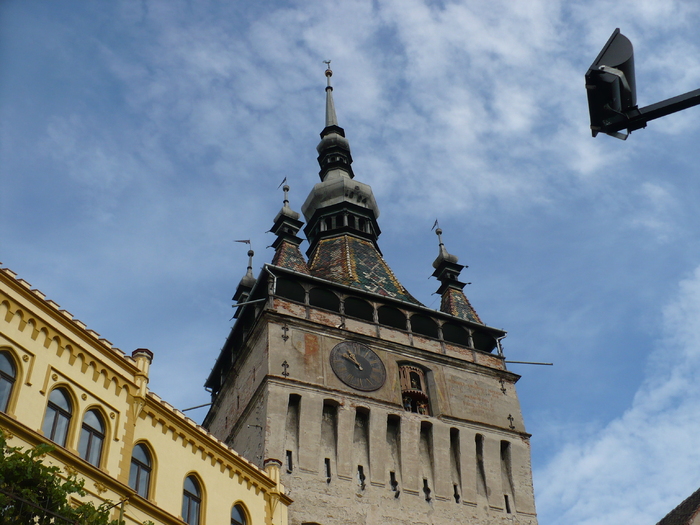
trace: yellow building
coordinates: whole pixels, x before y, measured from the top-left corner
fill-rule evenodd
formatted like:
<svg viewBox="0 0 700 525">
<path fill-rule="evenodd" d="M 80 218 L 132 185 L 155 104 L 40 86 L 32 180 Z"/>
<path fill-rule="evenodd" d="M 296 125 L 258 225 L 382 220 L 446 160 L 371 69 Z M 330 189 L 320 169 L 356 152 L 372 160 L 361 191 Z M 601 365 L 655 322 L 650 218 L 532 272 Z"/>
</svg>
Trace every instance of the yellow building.
<svg viewBox="0 0 700 525">
<path fill-rule="evenodd" d="M 43 295 L 8 269 L 0 269 L 0 424 L 10 445 L 26 448 L 41 443 L 53 443 L 55 448 L 47 462 L 85 479 L 86 499 L 96 503 L 125 501 L 123 518 L 127 524 L 140 524 L 149 520 L 157 524 L 206 524 L 286 525 L 289 500 L 280 482 L 279 463 L 272 461 L 265 465 L 265 471 L 254 466 L 190 419 L 148 390 L 148 374 L 153 355 L 148 349 L 138 349 L 128 356 Z M 113 511 L 115 519 L 121 510 L 118 505 Z"/>
</svg>

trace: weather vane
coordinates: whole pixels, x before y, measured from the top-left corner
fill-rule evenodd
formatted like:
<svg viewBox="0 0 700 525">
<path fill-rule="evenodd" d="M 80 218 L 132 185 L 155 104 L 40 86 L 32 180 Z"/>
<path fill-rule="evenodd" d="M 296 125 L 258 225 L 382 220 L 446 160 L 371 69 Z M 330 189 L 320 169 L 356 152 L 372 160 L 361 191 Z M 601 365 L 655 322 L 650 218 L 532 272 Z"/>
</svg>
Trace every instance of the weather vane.
<svg viewBox="0 0 700 525">
<path fill-rule="evenodd" d="M 328 69 L 330 69 L 330 66 L 331 60 L 325 60 L 322 62 L 326 64 Z"/>
</svg>

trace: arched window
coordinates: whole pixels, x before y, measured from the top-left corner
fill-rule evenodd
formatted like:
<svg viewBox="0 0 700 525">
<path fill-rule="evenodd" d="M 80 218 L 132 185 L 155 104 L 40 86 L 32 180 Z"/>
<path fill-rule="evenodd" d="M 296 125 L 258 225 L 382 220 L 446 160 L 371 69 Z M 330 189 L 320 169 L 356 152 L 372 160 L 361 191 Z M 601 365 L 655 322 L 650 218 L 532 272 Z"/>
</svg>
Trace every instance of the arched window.
<svg viewBox="0 0 700 525">
<path fill-rule="evenodd" d="M 239 503 L 232 508 L 231 515 L 231 525 L 247 525 L 248 522 L 246 518 L 246 514 L 244 508 Z"/>
<path fill-rule="evenodd" d="M 69 396 L 65 390 L 61 388 L 57 388 L 52 391 L 50 395 L 45 415 L 42 431 L 46 437 L 61 446 L 65 446 L 71 418 L 72 412 L 72 408 Z"/>
<path fill-rule="evenodd" d="M 16 372 L 14 364 L 11 358 L 4 352 L 0 352 L 0 411 L 4 412 L 8 409 L 9 402 L 16 376 Z"/>
<path fill-rule="evenodd" d="M 199 525 L 201 501 L 201 492 L 199 484 L 194 476 L 189 476 L 185 479 L 183 494 L 182 513 L 182 517 L 185 522 L 190 525 Z"/>
<path fill-rule="evenodd" d="M 137 492 L 142 498 L 147 498 L 149 493 L 149 487 L 152 464 L 150 454 L 147 448 L 144 444 L 138 444 L 133 447 L 132 455 L 129 479 L 129 486 Z"/>
<path fill-rule="evenodd" d="M 85 413 L 82 426 L 78 450 L 80 456 L 93 465 L 99 467 L 103 445 L 105 437 L 105 426 L 101 416 L 98 410 L 94 409 Z"/>
</svg>

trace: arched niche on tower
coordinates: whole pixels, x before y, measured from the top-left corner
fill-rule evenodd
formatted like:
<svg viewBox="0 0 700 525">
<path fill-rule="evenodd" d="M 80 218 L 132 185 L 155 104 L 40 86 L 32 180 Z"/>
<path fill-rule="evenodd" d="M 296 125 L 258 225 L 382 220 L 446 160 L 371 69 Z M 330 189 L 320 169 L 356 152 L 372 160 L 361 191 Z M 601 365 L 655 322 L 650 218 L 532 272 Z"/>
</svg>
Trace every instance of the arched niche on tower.
<svg viewBox="0 0 700 525">
<path fill-rule="evenodd" d="M 297 282 L 283 278 L 277 278 L 275 291 L 278 296 L 298 302 L 303 303 L 305 302 L 305 289 Z"/>
<path fill-rule="evenodd" d="M 415 314 L 410 317 L 411 325 L 411 331 L 416 334 L 427 336 L 433 338 L 438 338 L 438 325 L 434 320 L 421 314 Z"/>
<path fill-rule="evenodd" d="M 383 325 L 403 330 L 407 329 L 406 315 L 400 310 L 391 306 L 384 305 L 378 308 L 378 322 Z"/>
<path fill-rule="evenodd" d="M 466 329 L 454 323 L 447 322 L 442 325 L 442 332 L 444 341 L 470 347 L 469 335 Z"/>
<path fill-rule="evenodd" d="M 336 312 L 340 312 L 340 300 L 338 296 L 332 292 L 323 288 L 315 287 L 310 290 L 309 295 L 309 305 Z"/>
<path fill-rule="evenodd" d="M 368 302 L 355 297 L 347 297 L 344 301 L 344 312 L 346 316 L 360 319 L 372 322 L 374 321 L 374 307 Z"/>
<path fill-rule="evenodd" d="M 492 352 L 495 347 L 497 343 L 495 338 L 490 334 L 478 331 L 474 331 L 472 335 L 474 348 L 486 352 Z"/>
</svg>

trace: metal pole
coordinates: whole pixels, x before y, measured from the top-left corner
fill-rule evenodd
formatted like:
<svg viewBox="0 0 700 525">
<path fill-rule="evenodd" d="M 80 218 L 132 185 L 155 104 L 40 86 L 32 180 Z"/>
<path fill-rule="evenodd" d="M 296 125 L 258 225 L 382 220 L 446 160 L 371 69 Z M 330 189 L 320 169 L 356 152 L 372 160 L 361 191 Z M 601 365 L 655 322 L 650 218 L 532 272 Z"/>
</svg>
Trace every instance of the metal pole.
<svg viewBox="0 0 700 525">
<path fill-rule="evenodd" d="M 512 364 L 523 364 L 536 365 L 540 365 L 553 366 L 553 363 L 542 362 L 538 362 L 518 361 L 512 361 L 506 360 L 505 363 Z"/>
<path fill-rule="evenodd" d="M 605 121 L 602 130 L 605 133 L 612 133 L 626 129 L 632 131 L 646 127 L 647 122 L 700 104 L 700 89 L 692 91 L 639 109 L 635 108 L 622 114 L 617 115 Z"/>
</svg>

